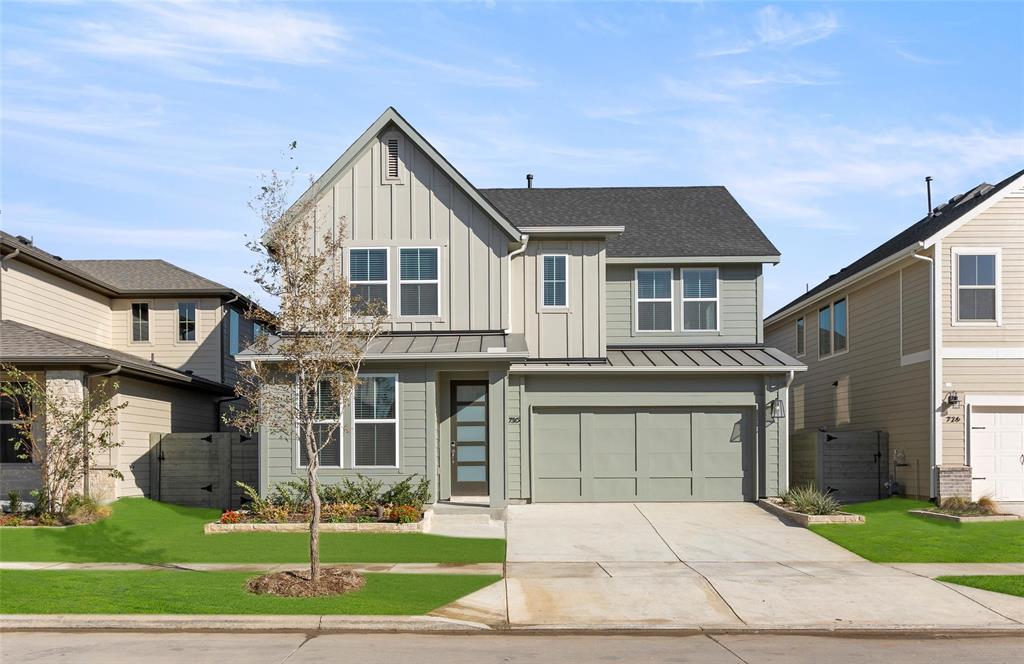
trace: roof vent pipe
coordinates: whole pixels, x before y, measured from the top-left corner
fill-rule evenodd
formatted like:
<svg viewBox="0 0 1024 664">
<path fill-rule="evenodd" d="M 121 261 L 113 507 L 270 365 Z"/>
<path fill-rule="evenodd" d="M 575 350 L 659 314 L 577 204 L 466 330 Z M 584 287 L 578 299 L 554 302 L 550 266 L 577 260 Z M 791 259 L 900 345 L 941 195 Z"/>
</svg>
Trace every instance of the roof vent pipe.
<svg viewBox="0 0 1024 664">
<path fill-rule="evenodd" d="M 925 180 L 926 184 L 927 192 L 927 216 L 932 216 L 933 212 L 932 204 L 931 183 L 934 179 L 930 176 L 926 176 Z"/>
<path fill-rule="evenodd" d="M 531 173 L 526 174 L 527 186 L 528 190 L 533 188 L 533 183 L 534 175 Z"/>
</svg>

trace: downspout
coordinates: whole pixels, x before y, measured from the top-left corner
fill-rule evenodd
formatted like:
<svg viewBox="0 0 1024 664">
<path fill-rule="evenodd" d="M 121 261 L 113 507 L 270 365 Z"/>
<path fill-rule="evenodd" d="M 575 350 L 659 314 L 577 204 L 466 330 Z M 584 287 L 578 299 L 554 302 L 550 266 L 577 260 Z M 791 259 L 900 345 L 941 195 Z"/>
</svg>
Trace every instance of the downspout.
<svg viewBox="0 0 1024 664">
<path fill-rule="evenodd" d="M 112 369 L 107 371 L 84 374 L 83 380 L 83 408 L 85 408 L 90 397 L 89 386 L 91 379 L 116 375 L 121 372 L 123 366 L 119 364 Z M 83 493 L 86 497 L 90 496 L 89 465 L 89 455 L 87 447 L 83 445 L 85 456 L 84 460 L 83 479 Z M 88 434 L 83 424 L 82 436 L 84 441 Z"/>
<path fill-rule="evenodd" d="M 783 476 L 780 488 L 788 491 L 789 487 L 789 480 L 790 468 L 789 432 L 788 417 L 792 415 L 792 409 L 789 403 L 790 388 L 795 379 L 795 370 L 788 370 L 785 384 L 786 398 L 784 404 L 789 410 L 787 413 L 787 418 L 783 418 L 780 428 L 780 438 L 785 440 L 780 442 L 780 447 L 784 447 L 785 453 L 785 463 L 781 464 Z"/>
<path fill-rule="evenodd" d="M 509 325 L 504 331 L 505 336 L 509 334 L 512 322 L 512 259 L 522 254 L 526 251 L 530 236 L 527 234 L 522 234 L 522 246 L 518 249 L 508 254 L 507 285 L 507 298 L 509 319 L 508 321 Z"/>
<path fill-rule="evenodd" d="M 18 257 L 21 252 L 21 248 L 17 248 L 12 252 L 4 256 L 0 257 L 0 266 L 4 262 L 8 260 L 12 260 Z M 5 266 L 4 269 L 8 269 Z"/>
<path fill-rule="evenodd" d="M 929 295 L 930 352 L 930 404 L 929 428 L 930 432 L 929 441 L 929 460 L 930 496 L 934 498 L 936 494 L 936 449 L 938 432 L 935 425 L 935 410 L 938 406 L 939 395 L 936 390 L 936 380 L 938 345 L 937 334 L 938 324 L 936 306 L 936 286 L 937 276 L 935 272 L 935 262 L 933 258 L 915 253 L 923 248 L 923 243 L 919 242 L 917 250 L 911 254 L 912 258 L 925 261 L 930 265 Z"/>
</svg>

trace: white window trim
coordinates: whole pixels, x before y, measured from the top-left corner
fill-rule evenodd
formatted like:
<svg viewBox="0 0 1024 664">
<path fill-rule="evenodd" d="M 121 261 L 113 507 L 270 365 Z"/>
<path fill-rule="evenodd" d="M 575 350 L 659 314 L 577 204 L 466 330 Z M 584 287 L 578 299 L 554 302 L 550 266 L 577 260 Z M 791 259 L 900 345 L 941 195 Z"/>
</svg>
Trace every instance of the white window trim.
<svg viewBox="0 0 1024 664">
<path fill-rule="evenodd" d="M 392 372 L 377 372 L 373 373 L 359 373 L 360 380 L 367 378 L 382 377 L 391 377 L 394 381 L 394 418 L 388 419 L 360 419 L 355 417 L 356 410 L 354 401 L 355 397 L 354 390 L 351 397 L 352 405 L 353 422 L 351 439 L 352 443 L 352 468 L 359 469 L 386 469 L 395 470 L 401 467 L 400 451 L 401 447 L 401 430 L 399 425 L 400 403 L 400 389 L 399 374 Z M 361 423 L 393 423 L 395 427 L 395 465 L 357 465 L 356 460 L 355 444 L 356 432 L 356 426 Z"/>
<path fill-rule="evenodd" d="M 390 283 L 391 269 L 391 248 L 378 246 L 366 247 L 361 246 L 359 247 L 348 247 L 346 250 L 346 260 L 345 265 L 346 277 L 348 278 L 350 287 L 353 285 L 380 285 L 382 284 L 386 286 L 385 309 L 385 314 L 390 315 L 391 291 Z M 385 280 L 356 281 L 351 278 L 351 251 L 364 251 L 383 250 L 385 253 Z"/>
<path fill-rule="evenodd" d="M 539 288 L 539 298 L 540 308 L 545 311 L 566 311 L 570 309 L 571 294 L 570 287 L 570 255 L 561 253 L 544 253 L 539 255 L 539 269 L 540 273 Z M 565 303 L 557 305 L 548 305 L 544 303 L 544 299 L 545 269 L 544 265 L 546 257 L 560 257 L 564 259 L 565 273 Z"/>
<path fill-rule="evenodd" d="M 681 268 L 680 272 L 681 314 L 681 331 L 686 334 L 719 333 L 721 329 L 721 281 L 719 268 L 700 267 L 702 268 Z M 685 325 L 685 302 L 716 302 L 716 320 L 714 329 L 688 329 Z M 715 274 L 716 288 L 716 296 L 713 298 L 687 298 L 685 295 L 685 277 L 687 272 L 705 271 L 708 270 L 714 270 Z"/>
<path fill-rule="evenodd" d="M 200 332 L 200 302 L 192 300 L 175 301 L 173 316 L 174 316 L 174 331 L 173 333 L 174 343 L 178 345 L 197 345 L 201 337 Z M 194 305 L 195 319 L 194 321 L 195 331 L 193 340 L 182 340 L 180 332 L 180 304 L 190 304 Z"/>
<path fill-rule="evenodd" d="M 402 157 L 404 145 L 404 137 L 400 132 L 394 131 L 390 131 L 381 136 L 380 141 L 380 175 L 382 184 L 387 185 L 404 184 L 405 178 L 405 170 Z M 398 161 L 398 175 L 395 177 L 390 177 L 387 172 L 387 146 L 388 140 L 397 139 Z"/>
<path fill-rule="evenodd" d="M 326 465 L 320 464 L 318 468 L 340 469 L 345 467 L 344 463 L 345 449 L 344 422 L 343 416 L 344 412 L 343 405 L 344 399 L 338 399 L 339 407 L 337 420 L 313 420 L 310 424 L 329 423 L 338 422 L 339 450 L 339 465 Z M 301 454 L 303 443 L 301 432 L 301 424 L 297 419 L 295 423 L 295 453 L 294 460 L 296 469 L 305 469 L 308 467 L 301 464 Z M 295 393 L 296 399 L 296 412 L 302 412 L 301 395 L 298 383 L 298 378 L 296 377 Z"/>
<path fill-rule="evenodd" d="M 675 268 L 651 268 L 635 268 L 633 285 L 634 295 L 633 313 L 634 331 L 638 334 L 652 334 L 675 333 L 675 296 Z M 670 305 L 670 328 L 661 330 L 645 330 L 639 328 L 639 304 L 641 302 L 663 302 L 668 301 Z M 669 272 L 670 294 L 669 298 L 640 298 L 639 289 L 639 275 L 640 271 L 661 272 Z"/>
<path fill-rule="evenodd" d="M 851 333 L 850 335 L 851 324 L 850 320 L 851 314 L 850 295 L 843 295 L 832 298 L 827 305 L 816 307 L 815 327 L 818 350 L 817 358 L 822 361 L 847 354 L 850 350 L 851 344 Z M 845 300 L 846 304 L 846 347 L 840 351 L 835 351 L 835 324 L 834 305 L 839 302 Z M 822 310 L 827 308 L 829 312 L 830 353 L 824 355 L 821 353 L 820 338 L 820 327 L 818 314 Z"/>
<path fill-rule="evenodd" d="M 442 304 L 443 300 L 441 280 L 442 266 L 442 254 L 440 246 L 398 246 L 398 258 L 397 262 L 398 270 L 397 276 L 398 282 L 398 311 L 397 316 L 403 319 L 439 321 L 443 320 L 442 311 Z M 402 284 L 437 284 L 437 314 L 410 315 L 401 313 L 401 288 Z M 401 276 L 401 251 L 406 250 L 422 250 L 427 249 L 436 251 L 437 269 L 437 278 L 433 280 L 403 280 Z"/>
<path fill-rule="evenodd" d="M 154 310 L 153 302 L 146 300 L 130 300 L 128 310 L 128 336 L 129 344 L 140 346 L 153 344 L 153 332 Z M 148 327 L 147 325 L 148 337 L 146 341 L 138 341 L 134 340 L 134 316 L 133 307 L 137 304 L 146 304 L 148 307 Z M 177 316 L 177 304 L 175 310 L 175 316 Z"/>
<path fill-rule="evenodd" d="M 997 327 L 1002 326 L 1002 310 L 1001 306 L 1002 294 L 1001 265 L 1001 249 L 997 247 L 951 247 L 952 258 L 951 301 L 951 327 Z M 960 288 L 959 281 L 959 257 L 963 255 L 992 255 L 995 259 L 995 320 L 959 320 L 959 314 L 958 297 Z M 992 286 L 984 286 L 978 287 L 966 286 L 963 288 L 988 289 Z"/>
<path fill-rule="evenodd" d="M 807 324 L 806 315 L 797 318 L 794 324 L 796 339 L 795 347 L 794 349 L 796 357 L 804 357 L 807 353 L 806 340 Z M 801 332 L 799 323 L 803 323 L 803 328 Z M 801 340 L 803 348 L 801 351 Z"/>
</svg>

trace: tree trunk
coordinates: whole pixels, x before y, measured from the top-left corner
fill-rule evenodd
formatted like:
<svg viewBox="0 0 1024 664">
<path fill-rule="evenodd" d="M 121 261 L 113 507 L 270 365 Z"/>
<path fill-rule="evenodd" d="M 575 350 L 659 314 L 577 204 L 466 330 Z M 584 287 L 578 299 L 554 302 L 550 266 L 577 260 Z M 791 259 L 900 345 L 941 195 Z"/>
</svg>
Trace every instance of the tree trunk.
<svg viewBox="0 0 1024 664">
<path fill-rule="evenodd" d="M 311 504 L 311 517 L 309 527 L 309 544 L 311 583 L 318 586 L 320 579 L 319 528 L 321 509 L 321 503 L 317 488 L 317 465 L 316 450 L 314 445 L 307 445 L 308 464 L 307 469 L 307 481 Z"/>
</svg>

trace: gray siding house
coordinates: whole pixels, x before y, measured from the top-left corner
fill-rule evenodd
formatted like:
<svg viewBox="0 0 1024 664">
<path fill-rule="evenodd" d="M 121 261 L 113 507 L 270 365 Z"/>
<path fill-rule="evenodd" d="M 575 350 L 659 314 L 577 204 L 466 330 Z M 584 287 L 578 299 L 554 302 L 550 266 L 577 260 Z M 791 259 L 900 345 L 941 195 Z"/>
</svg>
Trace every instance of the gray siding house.
<svg viewBox="0 0 1024 664">
<path fill-rule="evenodd" d="M 428 478 L 439 502 L 473 497 L 499 507 L 511 502 L 754 500 L 787 488 L 786 387 L 805 366 L 787 354 L 764 345 L 762 265 L 779 262 L 779 252 L 724 187 L 477 189 L 395 110 L 388 108 L 299 200 L 314 201 L 318 225 L 346 223 L 346 271 L 355 291 L 386 301 L 389 314 L 388 333 L 371 346 L 364 381 L 337 415 L 345 424 L 336 444 L 325 450 L 319 475 L 328 482 L 362 473 L 391 482 L 415 474 Z M 297 441 L 265 432 L 260 437 L 260 490 L 266 493 L 277 483 L 305 475 Z M 239 360 L 273 361 L 242 352 Z"/>
</svg>

